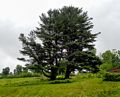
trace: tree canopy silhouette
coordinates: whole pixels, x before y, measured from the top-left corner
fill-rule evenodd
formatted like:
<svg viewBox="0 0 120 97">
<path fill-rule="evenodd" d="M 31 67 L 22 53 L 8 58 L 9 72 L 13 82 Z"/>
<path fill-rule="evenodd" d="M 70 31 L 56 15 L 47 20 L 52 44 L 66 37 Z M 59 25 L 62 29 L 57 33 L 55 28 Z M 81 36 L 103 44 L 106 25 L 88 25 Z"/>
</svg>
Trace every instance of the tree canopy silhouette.
<svg viewBox="0 0 120 97">
<path fill-rule="evenodd" d="M 65 6 L 63 8 L 59 9 L 50 10 L 46 13 L 48 14 L 43 14 L 40 16 L 40 20 L 39 27 L 36 27 L 36 30 L 31 31 L 29 35 L 26 37 L 23 33 L 22 35 L 21 33 L 19 38 L 22 43 L 23 48 L 20 52 L 24 55 L 28 56 L 28 59 L 24 58 L 18 58 L 21 60 L 29 62 L 30 65 L 35 66 L 41 70 L 45 76 L 50 77 L 51 80 L 55 80 L 57 75 L 61 72 L 59 71 L 64 71 L 65 75 L 65 78 L 69 78 L 71 72 L 75 70 L 76 69 L 82 70 L 83 69 L 88 69 L 92 72 L 96 72 L 98 71 L 98 67 L 97 66 L 101 64 L 101 62 L 94 52 L 93 53 L 95 39 L 99 33 L 94 33 L 96 34 L 91 33 L 93 27 L 93 23 L 90 21 L 93 19 L 88 17 L 87 12 L 83 12 L 82 8 L 80 9 L 76 7 L 70 6 L 69 7 Z"/>
</svg>

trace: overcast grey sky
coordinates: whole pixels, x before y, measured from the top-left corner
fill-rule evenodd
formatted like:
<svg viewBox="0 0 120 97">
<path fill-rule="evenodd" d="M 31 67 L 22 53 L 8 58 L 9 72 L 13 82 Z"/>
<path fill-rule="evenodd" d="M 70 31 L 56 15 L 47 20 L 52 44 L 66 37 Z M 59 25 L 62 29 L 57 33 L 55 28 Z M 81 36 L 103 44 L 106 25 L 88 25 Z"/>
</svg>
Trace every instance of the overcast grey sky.
<svg viewBox="0 0 120 97">
<path fill-rule="evenodd" d="M 15 59 L 20 56 L 19 51 L 21 49 L 21 45 L 18 39 L 19 35 L 21 32 L 27 34 L 37 26 L 38 26 L 39 16 L 42 13 L 46 13 L 49 9 L 60 8 L 64 6 L 68 6 L 70 5 L 81 8 L 82 6 L 84 11 L 88 11 L 88 13 L 89 17 L 93 17 L 93 19 L 94 27 L 93 32 L 101 32 L 101 35 L 98 36 L 96 44 L 97 52 L 102 52 L 108 49 L 120 49 L 119 40 L 120 42 L 120 32 L 119 34 L 120 26 L 119 18 L 120 16 L 120 0 L 0 0 L 0 70 L 1 72 L 2 68 L 8 66 L 12 68 L 12 71 L 18 63 L 19 64 L 25 64 Z"/>
</svg>

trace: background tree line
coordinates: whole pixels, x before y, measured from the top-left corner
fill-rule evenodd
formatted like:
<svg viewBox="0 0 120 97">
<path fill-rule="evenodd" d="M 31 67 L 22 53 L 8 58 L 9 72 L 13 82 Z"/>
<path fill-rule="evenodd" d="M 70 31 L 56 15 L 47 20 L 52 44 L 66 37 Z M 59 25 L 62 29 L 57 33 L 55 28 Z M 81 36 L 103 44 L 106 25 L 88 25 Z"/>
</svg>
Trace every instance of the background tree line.
<svg viewBox="0 0 120 97">
<path fill-rule="evenodd" d="M 40 70 L 37 66 L 33 65 L 25 64 L 27 65 L 23 67 L 22 65 L 16 65 L 15 70 L 14 68 L 13 72 L 10 72 L 10 67 L 6 67 L 2 69 L 1 76 L 6 77 L 14 77 L 12 78 L 17 77 L 35 77 L 42 76 L 42 73 L 41 68 Z M 120 66 L 120 51 L 115 49 L 111 50 L 107 50 L 99 55 L 99 57 L 102 62 L 102 64 L 98 67 L 100 71 L 100 73 L 101 73 L 103 74 L 99 76 L 101 76 L 105 74 L 105 72 L 109 71 L 114 68 L 119 68 Z M 58 75 L 63 75 L 65 72 L 64 64 L 66 67 L 66 62 L 65 64 L 64 59 L 62 63 L 60 63 L 64 66 L 61 68 L 59 68 L 59 72 Z M 87 67 L 85 67 L 88 72 L 89 70 L 89 68 Z M 92 51 L 95 53 L 95 50 Z M 80 71 L 81 73 L 81 70 Z"/>
</svg>

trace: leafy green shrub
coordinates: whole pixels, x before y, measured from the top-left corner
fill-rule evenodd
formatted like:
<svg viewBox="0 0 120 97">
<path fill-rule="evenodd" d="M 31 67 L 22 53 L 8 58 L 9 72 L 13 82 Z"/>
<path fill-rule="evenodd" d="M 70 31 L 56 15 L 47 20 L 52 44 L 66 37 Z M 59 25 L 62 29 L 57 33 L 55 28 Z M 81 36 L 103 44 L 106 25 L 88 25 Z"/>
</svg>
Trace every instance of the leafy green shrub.
<svg viewBox="0 0 120 97">
<path fill-rule="evenodd" d="M 104 77 L 106 73 L 106 71 L 104 70 L 100 70 L 96 75 L 97 78 L 104 78 Z"/>
<path fill-rule="evenodd" d="M 120 73 L 113 73 L 107 72 L 104 77 L 103 79 L 106 81 L 120 81 Z"/>
<path fill-rule="evenodd" d="M 105 76 L 107 71 L 113 68 L 113 64 L 111 63 L 102 63 L 104 64 L 100 65 L 99 69 L 101 70 L 96 74 L 96 77 L 100 78 L 104 78 L 104 76 Z"/>
<path fill-rule="evenodd" d="M 64 79 L 64 75 L 60 75 L 55 78 L 59 79 Z"/>
<path fill-rule="evenodd" d="M 104 64 L 100 65 L 100 70 L 105 70 L 106 71 L 113 68 L 113 64 L 109 63 L 102 63 Z"/>
<path fill-rule="evenodd" d="M 91 73 L 81 73 L 79 74 L 81 79 L 86 78 L 95 78 L 97 76 L 95 74 Z"/>
<path fill-rule="evenodd" d="M 19 74 L 19 77 L 32 77 L 32 73 L 28 72 L 26 73 L 22 72 L 24 73 Z"/>
<path fill-rule="evenodd" d="M 87 73 L 87 78 L 95 78 L 96 77 L 95 74 L 91 73 Z"/>
</svg>

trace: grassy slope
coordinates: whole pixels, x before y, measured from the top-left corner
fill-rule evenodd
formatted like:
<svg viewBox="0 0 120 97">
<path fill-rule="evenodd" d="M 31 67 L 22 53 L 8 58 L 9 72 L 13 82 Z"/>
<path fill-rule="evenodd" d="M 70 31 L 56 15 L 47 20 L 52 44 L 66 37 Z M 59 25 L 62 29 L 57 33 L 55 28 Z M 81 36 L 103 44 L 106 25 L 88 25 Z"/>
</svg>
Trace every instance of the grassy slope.
<svg viewBox="0 0 120 97">
<path fill-rule="evenodd" d="M 71 83 L 51 84 L 50 85 L 49 81 L 43 81 L 38 78 L 24 78 L 6 79 L 0 79 L 0 97 L 120 97 L 120 82 L 105 82 L 100 79 L 96 78 L 92 78 L 86 79 L 87 78 L 81 79 L 78 77 L 73 80 L 75 81 Z"/>
</svg>

